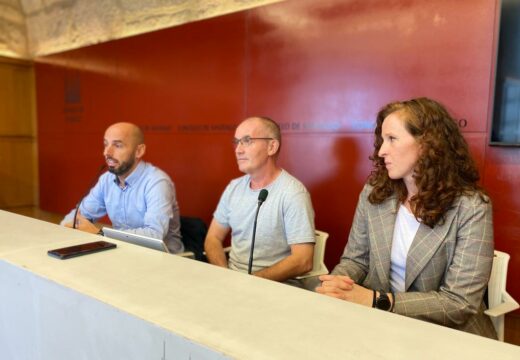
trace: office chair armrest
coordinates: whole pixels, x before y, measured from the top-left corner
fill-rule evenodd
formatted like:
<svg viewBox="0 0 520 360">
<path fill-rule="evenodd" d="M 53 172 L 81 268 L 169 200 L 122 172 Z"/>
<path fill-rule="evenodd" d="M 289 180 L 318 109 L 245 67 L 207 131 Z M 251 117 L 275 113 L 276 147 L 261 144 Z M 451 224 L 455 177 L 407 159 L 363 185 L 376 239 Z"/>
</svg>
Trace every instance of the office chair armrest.
<svg viewBox="0 0 520 360">
<path fill-rule="evenodd" d="M 193 252 L 189 251 L 185 252 L 175 254 L 175 255 L 188 258 L 193 259 L 195 259 L 195 254 Z"/>
<path fill-rule="evenodd" d="M 485 314 L 491 317 L 498 317 L 515 310 L 519 308 L 520 306 L 507 292 L 503 292 L 502 295 L 502 303 L 492 308 L 485 311 Z"/>
<path fill-rule="evenodd" d="M 226 257 L 228 257 L 231 250 L 231 246 L 227 246 L 229 247 L 226 247 L 223 249 L 225 254 L 226 254 Z M 206 256 L 206 252 L 204 250 L 203 255 Z"/>
</svg>

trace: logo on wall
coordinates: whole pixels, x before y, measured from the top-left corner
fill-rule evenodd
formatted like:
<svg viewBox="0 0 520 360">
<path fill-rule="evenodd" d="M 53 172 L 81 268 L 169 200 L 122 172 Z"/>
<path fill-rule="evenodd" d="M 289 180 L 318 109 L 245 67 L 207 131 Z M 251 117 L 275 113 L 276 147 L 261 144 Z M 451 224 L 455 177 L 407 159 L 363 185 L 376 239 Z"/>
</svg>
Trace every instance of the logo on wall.
<svg viewBox="0 0 520 360">
<path fill-rule="evenodd" d="M 83 106 L 81 96 L 81 85 L 80 78 L 79 74 L 75 73 L 66 73 L 64 81 L 64 117 L 66 122 L 79 122 L 82 120 L 83 110 Z"/>
<path fill-rule="evenodd" d="M 342 124 L 338 121 L 295 121 L 293 122 L 282 122 L 278 123 L 282 132 L 284 133 L 288 132 L 323 133 L 338 132 L 342 130 Z M 187 123 L 182 123 L 177 126 L 177 131 L 181 133 L 207 133 L 226 132 L 233 133 L 240 122 L 234 123 L 217 123 L 213 124 L 205 123 L 195 123 L 185 122 Z M 368 126 L 372 127 L 371 122 Z M 358 127 L 361 125 L 355 125 Z"/>
</svg>

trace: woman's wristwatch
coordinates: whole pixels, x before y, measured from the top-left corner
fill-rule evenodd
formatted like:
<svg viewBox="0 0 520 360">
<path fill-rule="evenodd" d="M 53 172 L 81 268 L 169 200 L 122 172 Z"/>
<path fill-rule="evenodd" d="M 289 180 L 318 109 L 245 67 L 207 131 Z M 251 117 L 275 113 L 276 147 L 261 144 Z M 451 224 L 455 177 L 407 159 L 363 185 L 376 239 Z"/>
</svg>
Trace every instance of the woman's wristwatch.
<svg viewBox="0 0 520 360">
<path fill-rule="evenodd" d="M 386 292 L 382 290 L 377 291 L 373 289 L 373 300 L 372 307 L 386 311 L 391 310 L 389 309 L 393 306 Z M 378 291 L 379 292 L 379 296 L 377 296 Z"/>
</svg>

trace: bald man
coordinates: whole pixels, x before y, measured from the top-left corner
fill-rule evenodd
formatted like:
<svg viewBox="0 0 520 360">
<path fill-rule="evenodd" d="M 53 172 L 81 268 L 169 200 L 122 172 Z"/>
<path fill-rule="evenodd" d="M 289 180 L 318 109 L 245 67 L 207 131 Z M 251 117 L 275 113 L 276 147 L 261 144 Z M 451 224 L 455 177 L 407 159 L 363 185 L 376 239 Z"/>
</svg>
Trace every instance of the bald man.
<svg viewBox="0 0 520 360">
<path fill-rule="evenodd" d="M 257 200 L 262 188 L 270 193 L 259 212 L 253 260 L 253 272 L 256 276 L 297 286 L 304 287 L 304 283 L 294 278 L 311 270 L 314 250 L 314 213 L 309 193 L 301 182 L 276 164 L 281 145 L 281 135 L 279 125 L 271 119 L 264 117 L 253 117 L 245 120 L 236 128 L 234 142 L 238 169 L 246 175 L 232 181 L 225 190 L 215 211 L 205 241 L 205 249 L 209 263 L 247 273 Z M 223 242 L 231 232 L 231 250 L 228 262 L 223 250 Z"/>
<path fill-rule="evenodd" d="M 114 228 L 128 232 L 163 240 L 171 253 L 178 253 L 184 251 L 184 247 L 181 241 L 180 230 L 179 208 L 176 200 L 175 187 L 168 175 L 156 167 L 142 160 L 146 150 L 143 132 L 136 125 L 129 123 L 116 123 L 107 128 L 104 135 L 104 155 L 108 171 L 101 176 L 96 184 L 82 201 L 77 215 L 76 228 L 80 230 L 92 233 L 98 233 L 99 229 L 92 223 L 108 214 Z M 60 223 L 72 228 L 75 208 Z"/>
</svg>

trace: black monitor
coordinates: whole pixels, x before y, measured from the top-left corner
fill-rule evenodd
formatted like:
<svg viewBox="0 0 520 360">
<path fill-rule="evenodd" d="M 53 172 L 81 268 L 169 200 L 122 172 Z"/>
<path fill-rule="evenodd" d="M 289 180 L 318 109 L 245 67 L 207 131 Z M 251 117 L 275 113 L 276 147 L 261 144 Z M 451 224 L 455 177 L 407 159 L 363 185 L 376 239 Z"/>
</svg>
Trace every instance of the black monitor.
<svg viewBox="0 0 520 360">
<path fill-rule="evenodd" d="M 492 131 L 490 139 L 490 145 L 507 146 L 520 146 L 520 0 L 502 0 L 501 5 L 500 34 L 496 73 L 494 107 L 493 112 Z"/>
</svg>

